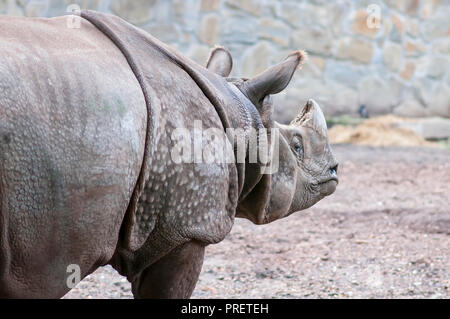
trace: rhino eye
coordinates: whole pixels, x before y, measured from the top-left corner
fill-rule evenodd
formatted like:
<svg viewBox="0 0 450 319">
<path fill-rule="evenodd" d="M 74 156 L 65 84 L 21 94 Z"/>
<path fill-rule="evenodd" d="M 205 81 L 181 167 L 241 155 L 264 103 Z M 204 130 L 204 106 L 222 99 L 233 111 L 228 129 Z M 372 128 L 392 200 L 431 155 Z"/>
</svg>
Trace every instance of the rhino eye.
<svg viewBox="0 0 450 319">
<path fill-rule="evenodd" d="M 303 148 L 302 143 L 298 141 L 294 143 L 293 148 L 294 152 L 300 157 L 302 157 L 303 153 Z"/>
<path fill-rule="evenodd" d="M 299 143 L 300 144 L 295 144 L 294 146 L 294 150 L 297 154 L 301 155 L 302 151 L 303 153 L 303 148 L 301 144 Z"/>
</svg>

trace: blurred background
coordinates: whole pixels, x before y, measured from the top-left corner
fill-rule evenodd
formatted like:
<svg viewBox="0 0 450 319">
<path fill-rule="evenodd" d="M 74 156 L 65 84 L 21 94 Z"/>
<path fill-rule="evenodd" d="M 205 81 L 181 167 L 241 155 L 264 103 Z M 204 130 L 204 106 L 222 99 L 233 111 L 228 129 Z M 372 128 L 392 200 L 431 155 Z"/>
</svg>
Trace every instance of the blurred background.
<svg viewBox="0 0 450 319">
<path fill-rule="evenodd" d="M 382 0 L 362 1 L 338 0 L 334 1 L 316 0 L 124 0 L 0 0 L 0 13 L 9 15 L 39 17 L 49 17 L 63 15 L 79 8 L 96 10 L 117 15 L 149 32 L 156 37 L 176 48 L 200 64 L 204 64 L 211 47 L 217 44 L 225 46 L 232 52 L 234 59 L 233 76 L 251 77 L 283 59 L 293 50 L 304 49 L 309 53 L 309 60 L 296 75 L 288 90 L 277 96 L 277 119 L 282 122 L 289 122 L 308 98 L 315 98 L 323 108 L 331 126 L 335 124 L 353 125 L 361 123 L 357 118 L 388 114 L 408 118 L 450 117 L 450 0 Z M 450 126 L 446 120 L 406 121 L 391 117 L 386 120 L 406 128 L 427 139 L 444 140 L 450 136 Z M 338 142 L 351 140 L 351 132 L 342 130 L 332 133 L 330 137 Z M 414 142 L 405 140 L 404 144 L 418 144 L 416 137 Z"/>
<path fill-rule="evenodd" d="M 251 77 L 271 65 L 280 61 L 293 50 L 304 49 L 309 53 L 310 60 L 296 76 L 295 81 L 285 98 L 294 105 L 301 105 L 308 97 L 314 97 L 322 104 L 328 115 L 357 114 L 360 106 L 364 104 L 371 115 L 392 113 L 407 117 L 439 116 L 450 117 L 450 1 L 446 0 L 326 1 L 322 0 L 298 1 L 258 0 L 24 0 L 0 0 L 0 14 L 47 17 L 62 15 L 74 8 L 73 4 L 86 8 L 115 14 L 146 30 L 161 40 L 173 46 L 199 63 L 204 64 L 211 47 L 217 44 L 225 46 L 231 50 L 235 63 L 233 75 Z M 296 113 L 293 109 L 288 116 Z"/>
<path fill-rule="evenodd" d="M 339 162 L 340 182 L 336 192 L 309 209 L 268 225 L 256 226 L 245 220 L 237 220 L 232 232 L 222 243 L 208 247 L 204 267 L 193 297 L 202 298 L 318 298 L 450 298 L 450 197 L 450 151 L 448 139 L 450 133 L 450 0 L 339 0 L 333 1 L 315 0 L 81 0 L 0 0 L 0 14 L 36 17 L 60 16 L 79 8 L 97 10 L 117 15 L 149 32 L 204 66 L 211 47 L 217 44 L 227 47 L 234 57 L 234 76 L 250 77 L 281 61 L 293 50 L 305 49 L 310 59 L 296 75 L 285 93 L 276 95 L 276 118 L 283 123 L 290 122 L 308 98 L 314 98 L 323 108 L 330 128 L 329 135 Z M 108 266 L 88 277 L 65 297 L 70 298 L 131 298 L 130 284 Z"/>
</svg>

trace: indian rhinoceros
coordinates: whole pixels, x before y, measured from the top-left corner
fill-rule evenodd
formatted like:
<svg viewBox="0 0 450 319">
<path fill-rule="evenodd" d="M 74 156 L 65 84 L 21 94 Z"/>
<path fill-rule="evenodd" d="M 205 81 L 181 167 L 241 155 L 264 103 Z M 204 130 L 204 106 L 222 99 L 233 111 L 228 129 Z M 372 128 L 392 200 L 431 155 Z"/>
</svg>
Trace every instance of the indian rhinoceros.
<svg viewBox="0 0 450 319">
<path fill-rule="evenodd" d="M 52 298 L 61 297 L 71 289 L 68 279 L 71 269 L 80 269 L 80 279 L 109 263 L 131 282 L 135 298 L 190 298 L 200 273 L 206 245 L 220 242 L 230 231 L 236 216 L 246 218 L 257 224 L 268 223 L 309 207 L 334 191 L 337 184 L 337 164 L 328 142 L 325 118 L 317 103 L 310 99 L 290 125 L 279 124 L 273 120 L 274 107 L 271 96 L 284 90 L 306 57 L 302 51 L 293 52 L 283 61 L 253 78 L 231 78 L 232 58 L 225 48 L 215 47 L 204 68 L 145 32 L 116 17 L 89 11 L 83 11 L 78 15 L 47 19 L 10 17 L 0 17 L 0 297 Z M 244 161 L 236 161 L 239 145 L 230 138 L 223 140 L 235 160 L 206 162 L 198 160 L 180 162 L 174 159 L 174 132 L 180 128 L 195 130 L 195 123 L 200 121 L 203 128 L 213 128 L 222 132 L 237 127 L 244 142 Z M 267 144 L 277 145 L 277 152 L 272 151 L 267 162 L 249 160 L 250 136 L 254 129 L 265 132 L 267 139 L 277 130 L 279 139 Z M 277 155 L 277 169 L 267 173 L 262 169 L 273 161 Z M 67 20 L 79 19 L 73 26 Z"/>
</svg>

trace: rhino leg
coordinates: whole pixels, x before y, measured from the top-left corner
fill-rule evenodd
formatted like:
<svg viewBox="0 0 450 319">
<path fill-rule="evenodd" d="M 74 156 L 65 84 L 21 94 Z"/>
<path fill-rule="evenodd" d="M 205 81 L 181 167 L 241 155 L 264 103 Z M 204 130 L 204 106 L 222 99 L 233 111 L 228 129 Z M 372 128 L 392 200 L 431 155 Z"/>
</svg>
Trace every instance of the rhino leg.
<svg viewBox="0 0 450 319">
<path fill-rule="evenodd" d="M 197 241 L 190 241 L 174 249 L 167 255 L 155 263 L 144 270 L 132 283 L 132 291 L 135 298 L 140 299 L 152 298 L 167 299 L 171 298 L 184 299 L 190 297 L 195 287 L 202 267 L 204 255 L 205 245 Z"/>
</svg>

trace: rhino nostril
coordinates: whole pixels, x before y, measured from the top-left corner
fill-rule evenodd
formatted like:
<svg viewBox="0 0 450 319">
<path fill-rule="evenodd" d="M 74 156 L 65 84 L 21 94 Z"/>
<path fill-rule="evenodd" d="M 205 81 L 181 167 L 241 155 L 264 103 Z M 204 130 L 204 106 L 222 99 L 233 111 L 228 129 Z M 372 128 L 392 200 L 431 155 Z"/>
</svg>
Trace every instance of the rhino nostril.
<svg viewBox="0 0 450 319">
<path fill-rule="evenodd" d="M 336 164 L 336 165 L 330 168 L 330 173 L 333 175 L 337 175 L 338 168 L 338 164 Z"/>
</svg>

